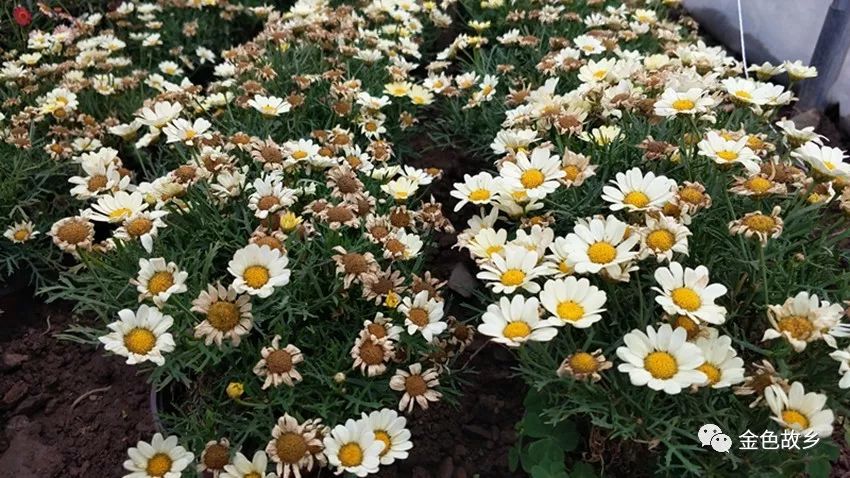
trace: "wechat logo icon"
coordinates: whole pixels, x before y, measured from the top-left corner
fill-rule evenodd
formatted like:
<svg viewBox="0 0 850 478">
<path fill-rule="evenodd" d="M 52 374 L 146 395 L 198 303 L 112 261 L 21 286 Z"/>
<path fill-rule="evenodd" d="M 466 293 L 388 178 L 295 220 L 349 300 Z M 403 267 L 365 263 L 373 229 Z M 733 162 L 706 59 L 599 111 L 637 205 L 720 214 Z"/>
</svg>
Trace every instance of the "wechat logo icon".
<svg viewBox="0 0 850 478">
<path fill-rule="evenodd" d="M 715 424 L 704 424 L 699 430 L 697 435 L 700 442 L 703 447 L 710 446 L 714 451 L 722 453 L 729 451 L 732 446 L 732 440 L 730 436 L 723 433 L 719 426 Z"/>
</svg>

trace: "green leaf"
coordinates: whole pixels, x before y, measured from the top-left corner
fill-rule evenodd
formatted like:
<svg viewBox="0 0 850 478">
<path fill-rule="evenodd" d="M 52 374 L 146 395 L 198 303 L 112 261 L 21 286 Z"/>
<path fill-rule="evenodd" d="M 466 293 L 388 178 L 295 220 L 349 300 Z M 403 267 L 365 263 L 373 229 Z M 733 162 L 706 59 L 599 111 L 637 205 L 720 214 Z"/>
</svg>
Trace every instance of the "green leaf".
<svg viewBox="0 0 850 478">
<path fill-rule="evenodd" d="M 806 471 L 810 478 L 828 478 L 830 474 L 831 470 L 831 466 L 830 462 L 826 459 L 819 459 L 817 460 L 813 460 L 806 463 Z"/>
<path fill-rule="evenodd" d="M 598 476 L 593 466 L 587 463 L 581 462 L 574 465 L 569 474 L 570 478 L 597 478 Z"/>
</svg>

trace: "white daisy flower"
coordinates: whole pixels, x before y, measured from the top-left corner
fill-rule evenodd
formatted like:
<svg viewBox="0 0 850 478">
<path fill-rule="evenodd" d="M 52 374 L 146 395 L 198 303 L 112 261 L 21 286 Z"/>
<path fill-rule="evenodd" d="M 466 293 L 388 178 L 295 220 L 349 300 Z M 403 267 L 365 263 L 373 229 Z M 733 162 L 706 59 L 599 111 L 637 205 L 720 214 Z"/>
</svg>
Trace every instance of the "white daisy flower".
<svg viewBox="0 0 850 478">
<path fill-rule="evenodd" d="M 168 211 L 162 210 L 156 210 L 154 211 L 141 211 L 125 219 L 122 225 L 114 232 L 113 237 L 127 241 L 134 240 L 139 240 L 144 248 L 148 253 L 152 252 L 153 244 L 153 240 L 157 237 L 159 229 L 167 226 L 163 218 L 168 215 Z"/>
<path fill-rule="evenodd" d="M 23 243 L 40 234 L 39 232 L 34 230 L 34 224 L 30 221 L 22 221 L 9 225 L 4 232 L 4 237 L 14 243 Z"/>
<path fill-rule="evenodd" d="M 80 200 L 87 200 L 107 192 L 112 192 L 120 190 L 125 190 L 130 188 L 130 175 L 121 176 L 117 164 L 111 161 L 105 163 L 99 160 L 88 161 L 84 160 L 79 163 L 85 174 L 84 176 L 74 176 L 68 179 L 70 183 L 75 185 L 70 191 L 71 195 Z M 86 153 L 87 156 L 92 153 Z"/>
<path fill-rule="evenodd" d="M 787 298 L 783 305 L 769 305 L 768 310 L 768 319 L 772 327 L 766 330 L 763 336 L 763 341 L 784 337 L 798 353 L 806 349 L 807 344 L 819 340 L 823 340 L 833 348 L 837 348 L 836 336 L 846 336 L 847 332 L 846 327 L 840 322 L 845 312 L 841 304 L 832 304 L 826 300 L 821 301 L 817 295 L 802 291 L 795 296 Z"/>
<path fill-rule="evenodd" d="M 699 149 L 698 154 L 709 158 L 719 165 L 740 164 L 746 168 L 750 173 L 756 173 L 760 171 L 758 158 L 755 154 L 747 145 L 748 137 L 745 135 L 737 140 L 727 140 L 714 131 L 709 131 L 705 139 L 701 140 L 698 144 Z"/>
<path fill-rule="evenodd" d="M 460 200 L 453 210 L 458 211 L 468 203 L 479 205 L 486 205 L 492 202 L 499 187 L 500 178 L 494 178 L 489 172 L 481 172 L 474 176 L 464 175 L 464 183 L 454 183 L 454 190 L 449 194 Z"/>
<path fill-rule="evenodd" d="M 706 322 L 717 325 L 725 323 L 726 307 L 714 305 L 714 300 L 727 293 L 727 288 L 721 284 L 709 284 L 709 270 L 704 266 L 700 265 L 695 269 L 682 267 L 679 262 L 670 262 L 669 267 L 659 267 L 654 274 L 655 279 L 659 286 L 651 288 L 660 294 L 654 300 L 669 314 L 685 315 L 698 322 Z"/>
<path fill-rule="evenodd" d="M 381 190 L 397 202 L 404 203 L 415 195 L 419 187 L 419 183 L 417 180 L 406 177 L 402 177 L 400 178 L 394 179 L 381 186 Z"/>
<path fill-rule="evenodd" d="M 638 254 L 633 249 L 640 239 L 639 234 L 633 233 L 626 238 L 627 224 L 613 216 L 609 216 L 604 219 L 598 218 L 593 218 L 586 224 L 576 224 L 573 233 L 568 234 L 566 238 L 566 247 L 568 251 L 568 260 L 574 264 L 575 271 L 579 273 L 598 273 L 604 270 L 610 274 L 619 275 L 621 271 L 618 266 L 632 261 Z"/>
<path fill-rule="evenodd" d="M 834 415 L 831 409 L 824 408 L 827 400 L 827 395 L 812 392 L 806 393 L 801 382 L 793 382 L 788 393 L 780 385 L 772 385 L 764 391 L 765 400 L 773 413 L 772 419 L 784 427 L 798 432 L 803 435 L 814 433 L 821 437 L 829 437 L 833 432 Z"/>
<path fill-rule="evenodd" d="M 549 341 L 557 335 L 557 330 L 552 322 L 540 319 L 539 302 L 536 297 L 527 298 L 518 294 L 509 299 L 503 296 L 497 304 L 490 304 L 482 317 L 482 322 L 478 327 L 478 332 L 491 337 L 494 342 L 500 343 L 513 347 L 518 347 L 528 341 L 537 341 L 542 342 Z"/>
<path fill-rule="evenodd" d="M 688 238 L 691 234 L 690 230 L 684 225 L 672 218 L 664 215 L 653 216 L 647 215 L 645 227 L 641 228 L 640 233 L 641 240 L 639 258 L 644 259 L 653 255 L 659 263 L 672 260 L 673 253 L 688 255 Z"/>
<path fill-rule="evenodd" d="M 839 387 L 843 389 L 850 388 L 850 348 L 842 350 L 837 350 L 831 353 L 830 352 L 830 357 L 839 362 L 839 373 L 842 377 L 839 382 Z"/>
<path fill-rule="evenodd" d="M 744 381 L 744 363 L 732 346 L 732 339 L 725 335 L 714 338 L 708 337 L 698 337 L 695 343 L 702 351 L 705 361 L 697 369 L 706 375 L 707 381 L 701 386 L 709 386 L 713 388 L 726 388 Z"/>
<path fill-rule="evenodd" d="M 119 355 L 127 357 L 127 363 L 132 365 L 149 361 L 161 366 L 166 362 L 162 354 L 174 351 L 175 343 L 171 334 L 167 332 L 173 323 L 173 318 L 168 315 L 163 315 L 157 308 L 142 304 L 135 313 L 129 309 L 124 309 L 118 312 L 119 320 L 106 325 L 112 332 L 98 339 L 105 345 L 105 349 Z"/>
<path fill-rule="evenodd" d="M 225 465 L 224 469 L 219 478 L 275 478 L 275 473 L 266 473 L 268 462 L 268 457 L 264 451 L 260 450 L 254 453 L 252 460 L 250 460 L 240 452 L 236 452 L 231 464 Z"/>
<path fill-rule="evenodd" d="M 429 293 L 426 289 L 417 293 L 411 301 L 411 297 L 405 297 L 402 302 L 398 307 L 399 312 L 405 315 L 405 323 L 408 334 L 412 335 L 419 331 L 426 341 L 430 342 L 447 328 L 448 324 L 440 320 L 444 317 L 444 303 L 433 298 L 429 298 Z"/>
<path fill-rule="evenodd" d="M 191 122 L 182 118 L 174 118 L 163 130 L 167 137 L 167 143 L 182 142 L 186 144 L 192 144 L 199 139 L 207 139 L 211 137 L 211 134 L 207 132 L 212 126 L 210 122 L 203 118 L 198 118 Z"/>
<path fill-rule="evenodd" d="M 498 254 L 492 255 L 491 261 L 482 263 L 480 267 L 482 269 L 475 277 L 487 281 L 487 286 L 492 288 L 496 293 L 513 294 L 519 289 L 524 289 L 531 293 L 537 293 L 541 287 L 533 281 L 537 277 L 545 274 L 546 270 L 538 265 L 539 256 L 536 252 L 530 251 L 523 247 L 514 245 L 507 245 L 504 251 L 504 255 Z"/>
<path fill-rule="evenodd" d="M 233 346 L 238 346 L 241 341 L 241 337 L 247 334 L 253 326 L 252 304 L 248 295 L 240 295 L 232 285 L 226 288 L 219 283 L 215 284 L 208 284 L 207 290 L 201 291 L 198 297 L 192 301 L 192 311 L 202 314 L 206 317 L 202 322 L 195 326 L 194 333 L 195 338 L 204 338 L 205 344 L 209 346 L 214 342 L 220 347 L 224 339 L 229 339 Z"/>
<path fill-rule="evenodd" d="M 158 102 L 153 105 L 153 108 L 147 107 L 137 113 L 138 121 L 140 123 L 154 129 L 160 129 L 177 117 L 183 109 L 183 106 L 177 102 L 172 103 L 168 102 Z"/>
<path fill-rule="evenodd" d="M 143 195 L 137 192 L 129 193 L 125 191 L 118 191 L 110 195 L 106 195 L 99 197 L 96 203 L 92 205 L 93 212 L 90 217 L 92 220 L 97 221 L 113 223 L 123 222 L 130 217 L 147 209 L 149 204 L 145 202 Z"/>
<path fill-rule="evenodd" d="M 264 219 L 270 214 L 295 203 L 296 198 L 294 190 L 284 187 L 280 177 L 275 175 L 269 175 L 262 178 L 255 179 L 252 185 L 254 191 L 249 198 L 249 202 L 248 207 L 254 212 L 255 218 Z"/>
<path fill-rule="evenodd" d="M 365 422 L 367 427 L 373 431 L 375 439 L 383 444 L 379 456 L 381 465 L 389 465 L 398 460 L 402 460 L 408 458 L 408 452 L 413 446 L 410 432 L 406 427 L 407 421 L 405 417 L 398 414 L 394 409 L 380 409 L 367 414 L 363 413 L 361 420 Z"/>
<path fill-rule="evenodd" d="M 567 277 L 574 273 L 575 263 L 570 261 L 569 256 L 569 246 L 565 237 L 556 237 L 548 247 L 550 253 L 545 256 L 542 266 L 547 269 L 547 274 L 556 278 L 562 278 Z"/>
<path fill-rule="evenodd" d="M 265 117 L 276 117 L 291 110 L 291 106 L 285 99 L 274 96 L 269 96 L 255 95 L 253 99 L 249 100 L 247 104 L 257 110 Z"/>
<path fill-rule="evenodd" d="M 703 89 L 694 87 L 683 91 L 678 91 L 672 88 L 666 88 L 654 106 L 654 114 L 657 116 L 667 117 L 679 115 L 690 115 L 707 113 L 715 103 L 711 97 L 706 97 Z"/>
<path fill-rule="evenodd" d="M 554 229 L 547 227 L 543 227 L 535 223 L 529 232 L 524 229 L 519 229 L 515 239 L 508 244 L 523 247 L 530 251 L 536 252 L 539 257 L 543 257 L 547 250 L 554 240 Z"/>
<path fill-rule="evenodd" d="M 611 203 L 610 208 L 613 212 L 625 209 L 630 212 L 637 211 L 658 210 L 673 199 L 677 186 L 676 182 L 664 176 L 657 176 L 651 171 L 644 174 L 639 168 L 633 168 L 623 173 L 617 173 L 614 179 L 610 181 L 614 186 L 604 186 L 602 199 Z"/>
<path fill-rule="evenodd" d="M 817 76 L 818 72 L 816 67 L 805 65 L 799 60 L 796 60 L 792 62 L 787 60 L 783 62 L 784 69 L 792 80 L 797 81 L 804 79 L 813 78 Z"/>
<path fill-rule="evenodd" d="M 265 298 L 271 295 L 275 287 L 283 286 L 289 283 L 291 271 L 287 269 L 288 261 L 287 256 L 281 254 L 278 249 L 272 249 L 267 246 L 259 246 L 254 243 L 235 251 L 233 258 L 228 264 L 228 270 L 235 278 L 232 286 L 238 293 L 247 293 L 251 295 L 256 295 L 261 298 Z"/>
<path fill-rule="evenodd" d="M 166 263 L 165 259 L 160 257 L 151 259 L 139 258 L 139 272 L 136 278 L 130 281 L 138 289 L 140 302 L 150 297 L 156 305 L 161 308 L 171 295 L 186 292 L 187 288 L 185 284 L 188 272 L 179 270 L 178 266 L 173 262 Z"/>
<path fill-rule="evenodd" d="M 560 157 L 556 155 L 550 155 L 550 151 L 546 148 L 535 148 L 532 152 L 530 157 L 524 153 L 518 153 L 515 157 L 516 162 L 504 162 L 499 174 L 504 178 L 504 186 L 512 190 L 522 190 L 529 198 L 540 199 L 553 192 L 560 186 L 559 180 L 565 176 L 565 172 L 561 168 Z"/>
<path fill-rule="evenodd" d="M 599 314 L 604 311 L 603 307 L 607 298 L 605 292 L 590 284 L 589 280 L 585 278 L 577 279 L 570 275 L 567 279 L 548 280 L 539 295 L 541 304 L 552 316 L 550 322 L 554 325 L 561 326 L 565 324 L 569 324 L 577 328 L 586 328 L 599 321 L 603 317 Z"/>
<path fill-rule="evenodd" d="M 673 330 L 669 324 L 662 324 L 657 331 L 651 326 L 647 326 L 646 333 L 636 329 L 624 336 L 625 345 L 616 349 L 617 356 L 625 362 L 619 365 L 617 370 L 629 374 L 632 385 L 641 386 L 648 385 L 651 389 L 671 394 L 678 394 L 685 388 L 706 382 L 707 376 L 697 368 L 706 361 L 699 347 L 686 341 L 687 333 L 683 327 Z"/>
<path fill-rule="evenodd" d="M 334 427 L 329 435 L 324 438 L 325 454 L 328 459 L 329 465 L 336 468 L 336 475 L 345 472 L 361 477 L 377 472 L 380 465 L 380 455 L 385 443 L 376 439 L 373 430 L 364 422 L 357 422 L 350 418 L 345 424 Z"/>
<path fill-rule="evenodd" d="M 164 438 L 160 433 L 156 433 L 150 443 L 139 441 L 136 446 L 128 449 L 129 459 L 124 462 L 124 469 L 131 471 L 122 478 L 180 478 L 185 470 L 194 459 L 194 454 L 178 445 L 178 437 L 174 436 Z"/>
<path fill-rule="evenodd" d="M 472 257 L 478 260 L 490 261 L 494 255 L 502 255 L 507 242 L 507 230 L 503 229 L 496 230 L 492 228 L 484 228 L 479 231 L 462 246 L 468 249 Z"/>
<path fill-rule="evenodd" d="M 843 150 L 827 146 L 821 146 L 813 141 L 809 141 L 798 148 L 791 152 L 791 156 L 803 161 L 818 172 L 826 176 L 845 179 L 850 177 L 850 163 L 845 162 L 847 156 Z"/>
</svg>

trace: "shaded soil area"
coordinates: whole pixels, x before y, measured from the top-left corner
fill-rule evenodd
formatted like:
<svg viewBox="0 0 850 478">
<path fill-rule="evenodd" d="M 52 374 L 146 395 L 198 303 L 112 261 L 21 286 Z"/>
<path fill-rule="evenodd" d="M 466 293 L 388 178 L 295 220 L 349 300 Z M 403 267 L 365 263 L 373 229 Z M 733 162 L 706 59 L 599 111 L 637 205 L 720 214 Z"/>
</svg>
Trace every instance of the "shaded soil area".
<svg viewBox="0 0 850 478">
<path fill-rule="evenodd" d="M 118 477 L 124 474 L 122 464 L 126 456 L 126 449 L 142 439 L 148 440 L 155 431 L 148 405 L 149 387 L 142 376 L 136 376 L 136 371 L 117 357 L 107 357 L 93 347 L 59 340 L 54 336 L 75 323 L 68 312 L 68 307 L 26 303 L 19 299 L 13 304 L 7 303 L 0 305 L 5 311 L 0 320 L 0 478 Z"/>
</svg>

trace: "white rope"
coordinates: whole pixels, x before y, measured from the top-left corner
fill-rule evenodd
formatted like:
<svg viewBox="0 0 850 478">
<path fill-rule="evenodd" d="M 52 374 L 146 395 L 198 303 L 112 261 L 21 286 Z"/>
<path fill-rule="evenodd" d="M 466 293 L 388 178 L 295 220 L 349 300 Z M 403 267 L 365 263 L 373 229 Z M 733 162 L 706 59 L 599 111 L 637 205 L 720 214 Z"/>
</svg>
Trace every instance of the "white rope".
<svg viewBox="0 0 850 478">
<path fill-rule="evenodd" d="M 742 59 L 745 78 L 749 79 L 747 58 L 746 53 L 745 39 L 743 25 L 742 11 L 741 0 L 737 0 L 738 22 L 740 37 L 740 42 Z"/>
</svg>

